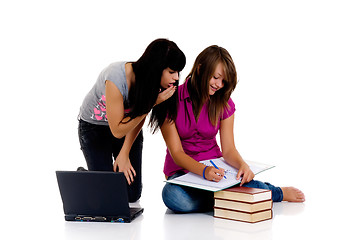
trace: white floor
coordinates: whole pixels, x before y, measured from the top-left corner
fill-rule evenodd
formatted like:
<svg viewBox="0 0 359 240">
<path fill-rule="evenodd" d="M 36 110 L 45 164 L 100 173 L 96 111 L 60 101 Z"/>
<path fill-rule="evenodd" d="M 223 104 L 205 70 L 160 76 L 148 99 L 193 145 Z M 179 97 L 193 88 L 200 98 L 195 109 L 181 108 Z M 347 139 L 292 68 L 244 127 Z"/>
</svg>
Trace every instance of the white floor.
<svg viewBox="0 0 359 240">
<path fill-rule="evenodd" d="M 3 189 L 1 211 L 2 215 L 1 222 L 2 229 L 0 235 L 5 236 L 9 239 L 20 239 L 24 237 L 45 237 L 53 239 L 130 239 L 284 239 L 306 239 L 327 238 L 357 239 L 358 215 L 357 199 L 356 189 L 349 184 L 337 180 L 331 176 L 337 168 L 329 168 L 313 181 L 295 179 L 303 169 L 299 167 L 294 171 L 290 166 L 286 169 L 280 166 L 258 175 L 258 179 L 266 180 L 270 178 L 272 183 L 281 182 L 288 182 L 300 188 L 305 192 L 307 200 L 305 203 L 275 203 L 273 207 L 274 219 L 259 223 L 251 224 L 226 220 L 215 219 L 211 213 L 177 215 L 166 209 L 161 199 L 161 190 L 164 183 L 161 175 L 152 176 L 154 169 L 148 170 L 148 163 L 144 163 L 144 188 L 143 195 L 139 203 L 145 210 L 142 216 L 136 219 L 131 224 L 113 223 L 94 223 L 66 222 L 63 217 L 62 204 L 58 190 L 54 171 L 45 171 L 31 172 L 21 171 L 21 174 L 15 175 L 16 183 Z M 315 171 L 308 171 L 309 176 Z M 284 174 L 289 172 L 293 170 L 292 174 Z"/>
</svg>

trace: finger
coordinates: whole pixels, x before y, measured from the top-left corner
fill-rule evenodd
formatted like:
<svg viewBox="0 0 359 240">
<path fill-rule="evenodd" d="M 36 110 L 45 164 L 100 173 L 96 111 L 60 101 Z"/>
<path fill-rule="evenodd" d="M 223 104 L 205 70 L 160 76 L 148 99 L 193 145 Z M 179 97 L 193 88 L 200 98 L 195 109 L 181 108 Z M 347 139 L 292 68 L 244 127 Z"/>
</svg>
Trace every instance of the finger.
<svg viewBox="0 0 359 240">
<path fill-rule="evenodd" d="M 242 169 L 241 171 L 238 172 L 237 176 L 237 180 L 239 180 L 243 173 Z"/>
<path fill-rule="evenodd" d="M 134 177 L 136 177 L 136 173 L 135 169 L 131 166 L 131 168 L 130 169 Z"/>
<path fill-rule="evenodd" d="M 248 182 L 248 174 L 244 173 L 242 179 L 240 186 L 243 186 L 243 184 Z"/>
<path fill-rule="evenodd" d="M 243 186 L 246 182 L 246 181 L 242 176 L 242 179 L 240 185 L 241 186 Z"/>
<path fill-rule="evenodd" d="M 165 100 L 166 100 L 172 96 L 175 92 L 176 88 L 175 90 L 175 87 L 171 87 L 165 90 L 169 92 L 166 92 L 165 95 Z"/>
<path fill-rule="evenodd" d="M 249 178 L 249 181 L 252 181 L 253 180 L 255 175 L 254 174 L 252 171 Z"/>
<path fill-rule="evenodd" d="M 118 166 L 115 161 L 115 164 L 113 166 L 113 171 L 116 172 L 117 172 L 117 168 Z"/>
<path fill-rule="evenodd" d="M 129 169 L 128 174 L 130 178 L 132 184 L 133 180 L 134 182 L 134 178 L 132 173 Z"/>
<path fill-rule="evenodd" d="M 208 167 L 209 171 L 208 169 L 208 177 L 207 179 L 211 181 L 216 181 L 216 174 L 215 170 L 217 170 L 213 167 Z"/>
<path fill-rule="evenodd" d="M 162 92 L 163 96 L 166 96 L 170 94 L 172 95 L 175 90 L 174 91 L 175 87 L 173 86 L 170 87 L 166 89 Z"/>
<path fill-rule="evenodd" d="M 126 178 L 129 185 L 131 185 L 131 181 L 129 177 L 127 172 L 124 172 L 124 174 Z"/>
<path fill-rule="evenodd" d="M 217 179 L 215 179 L 219 181 L 218 182 L 222 180 L 224 176 L 222 175 L 217 175 Z"/>
<path fill-rule="evenodd" d="M 217 168 L 215 172 L 214 170 L 215 175 L 214 173 L 214 180 L 215 182 L 219 182 L 221 179 L 222 181 L 222 179 L 224 175 L 222 171 L 218 169 Z"/>
<path fill-rule="evenodd" d="M 172 95 L 173 95 L 177 88 L 176 86 L 171 86 L 171 87 L 167 89 L 169 89 L 169 93 Z"/>
</svg>

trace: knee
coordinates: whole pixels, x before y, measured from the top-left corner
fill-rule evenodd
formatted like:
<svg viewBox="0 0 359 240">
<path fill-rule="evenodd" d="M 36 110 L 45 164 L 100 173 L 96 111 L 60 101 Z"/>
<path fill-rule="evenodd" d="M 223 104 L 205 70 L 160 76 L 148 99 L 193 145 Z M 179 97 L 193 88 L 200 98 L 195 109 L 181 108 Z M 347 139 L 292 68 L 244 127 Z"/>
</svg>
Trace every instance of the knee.
<svg viewBox="0 0 359 240">
<path fill-rule="evenodd" d="M 171 210 L 176 213 L 186 213 L 195 212 L 197 208 L 196 203 L 192 201 L 190 197 L 182 187 L 177 185 L 167 183 L 164 187 L 162 193 L 162 197 L 163 201 L 167 208 Z"/>
<path fill-rule="evenodd" d="M 142 190 L 142 183 L 138 182 L 140 183 L 133 183 L 133 185 L 128 186 L 127 190 L 128 194 L 128 201 L 131 203 L 133 203 L 139 200 L 141 196 Z"/>
</svg>

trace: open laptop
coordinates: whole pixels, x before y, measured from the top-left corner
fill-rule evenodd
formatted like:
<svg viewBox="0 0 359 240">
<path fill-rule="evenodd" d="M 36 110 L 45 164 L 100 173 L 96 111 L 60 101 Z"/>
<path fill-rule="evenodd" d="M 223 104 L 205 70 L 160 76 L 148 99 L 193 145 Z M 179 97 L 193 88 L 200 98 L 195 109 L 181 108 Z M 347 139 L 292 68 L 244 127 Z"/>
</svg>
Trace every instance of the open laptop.
<svg viewBox="0 0 359 240">
<path fill-rule="evenodd" d="M 62 200 L 65 216 L 65 220 L 70 221 L 82 221 L 105 222 L 130 222 L 142 213 L 144 209 L 142 208 L 129 208 L 127 189 L 127 183 L 123 173 L 113 172 L 85 171 L 56 171 L 56 174 Z"/>
</svg>

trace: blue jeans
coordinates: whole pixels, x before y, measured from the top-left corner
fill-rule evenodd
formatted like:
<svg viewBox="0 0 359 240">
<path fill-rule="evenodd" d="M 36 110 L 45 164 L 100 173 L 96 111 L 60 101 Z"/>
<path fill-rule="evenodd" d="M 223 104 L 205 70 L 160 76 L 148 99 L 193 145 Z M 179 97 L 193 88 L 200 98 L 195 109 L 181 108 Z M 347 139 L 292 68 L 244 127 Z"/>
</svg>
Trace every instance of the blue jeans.
<svg viewBox="0 0 359 240">
<path fill-rule="evenodd" d="M 167 207 L 171 210 L 176 213 L 182 213 L 205 212 L 212 211 L 214 204 L 213 192 L 208 191 L 194 188 L 177 185 L 176 184 L 166 183 L 163 189 L 162 194 L 163 201 Z M 283 193 L 280 187 L 276 187 L 267 182 L 263 182 L 255 180 L 252 181 L 243 185 L 243 186 L 248 187 L 272 190 L 272 199 L 274 202 L 278 202 L 282 201 L 283 197 Z M 184 174 L 184 172 L 178 172 L 168 178 L 168 180 L 178 177 Z"/>
<path fill-rule="evenodd" d="M 113 136 L 109 127 L 110 126 L 98 125 L 92 124 L 82 120 L 79 120 L 78 132 L 81 149 L 87 162 L 88 170 L 93 171 L 113 171 L 113 164 L 114 160 L 118 155 L 122 147 L 125 138 L 118 139 Z M 136 176 L 134 178 L 134 182 L 127 188 L 129 200 L 131 202 L 135 202 L 140 198 L 142 190 L 142 179 L 141 175 L 143 140 L 143 134 L 141 130 L 133 144 L 130 151 L 129 156 L 132 165 L 136 172 Z"/>
</svg>

